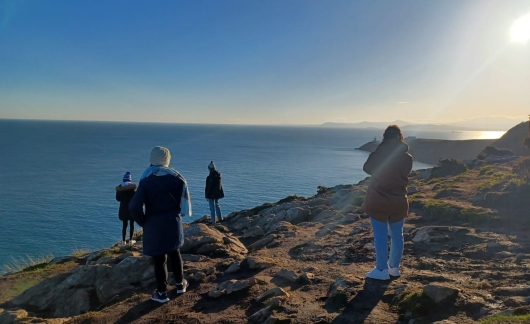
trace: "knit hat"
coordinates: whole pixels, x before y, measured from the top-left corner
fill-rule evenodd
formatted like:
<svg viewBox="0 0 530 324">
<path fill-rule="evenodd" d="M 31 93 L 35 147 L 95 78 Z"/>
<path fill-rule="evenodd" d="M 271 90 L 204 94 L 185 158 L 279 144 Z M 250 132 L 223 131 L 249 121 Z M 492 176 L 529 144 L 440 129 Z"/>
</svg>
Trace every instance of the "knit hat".
<svg viewBox="0 0 530 324">
<path fill-rule="evenodd" d="M 170 162 L 171 156 L 170 152 L 167 148 L 159 146 L 157 146 L 152 149 L 150 157 L 150 163 L 154 166 L 163 166 L 168 167 Z"/>
<path fill-rule="evenodd" d="M 212 162 L 208 165 L 208 169 L 211 170 L 215 170 L 216 168 L 216 167 L 213 161 L 210 161 Z"/>
<path fill-rule="evenodd" d="M 126 172 L 124 176 L 123 177 L 123 182 L 132 182 L 132 176 L 130 172 Z"/>
</svg>

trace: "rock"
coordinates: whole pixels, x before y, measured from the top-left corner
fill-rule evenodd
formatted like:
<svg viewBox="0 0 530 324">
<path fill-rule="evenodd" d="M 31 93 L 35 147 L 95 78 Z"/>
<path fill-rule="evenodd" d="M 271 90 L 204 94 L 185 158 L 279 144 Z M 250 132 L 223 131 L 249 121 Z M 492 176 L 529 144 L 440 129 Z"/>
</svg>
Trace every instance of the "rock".
<svg viewBox="0 0 530 324">
<path fill-rule="evenodd" d="M 253 251 L 258 250 L 264 247 L 268 244 L 272 242 L 276 237 L 274 234 L 270 234 L 268 235 L 249 246 L 248 249 L 249 251 Z"/>
<path fill-rule="evenodd" d="M 328 198 L 315 198 L 307 201 L 307 205 L 311 206 L 312 207 L 323 205 L 324 206 L 331 206 L 332 204 L 332 200 Z"/>
<path fill-rule="evenodd" d="M 296 282 L 299 276 L 294 272 L 286 269 L 282 269 L 273 276 L 284 280 L 285 280 L 289 282 Z"/>
<path fill-rule="evenodd" d="M 256 323 L 262 323 L 270 317 L 274 308 L 276 308 L 280 306 L 280 300 L 278 297 L 274 297 L 276 298 L 273 298 L 268 306 L 260 310 L 249 317 L 250 321 Z"/>
<path fill-rule="evenodd" d="M 208 261 L 210 259 L 207 257 L 202 255 L 186 254 L 181 254 L 181 256 L 183 261 L 196 262 Z"/>
<path fill-rule="evenodd" d="M 267 235 L 269 234 L 276 233 L 293 231 L 295 227 L 294 225 L 288 222 L 284 221 L 278 221 L 280 222 L 271 225 L 269 231 L 268 229 Z"/>
<path fill-rule="evenodd" d="M 286 291 L 279 287 L 276 287 L 265 292 L 257 298 L 256 297 L 256 302 L 261 302 L 266 300 L 272 297 L 281 296 L 283 296 L 290 297 L 289 293 L 286 292 Z"/>
<path fill-rule="evenodd" d="M 302 284 L 308 284 L 312 283 L 315 278 L 314 274 L 310 272 L 305 272 L 300 276 L 298 277 L 297 282 L 301 283 Z"/>
<path fill-rule="evenodd" d="M 242 238 L 247 238 L 260 237 L 265 235 L 265 234 L 262 228 L 257 226 L 255 226 L 250 228 L 243 233 Z"/>
<path fill-rule="evenodd" d="M 17 310 L 5 310 L 0 316 L 0 324 L 9 324 L 14 323 L 19 320 L 26 318 L 28 314 L 25 310 L 21 309 Z"/>
<path fill-rule="evenodd" d="M 494 294 L 500 296 L 530 296 L 530 287 L 528 286 L 523 286 L 519 287 L 500 287 L 494 290 Z"/>
<path fill-rule="evenodd" d="M 214 255 L 246 254 L 248 252 L 244 245 L 235 237 L 225 235 L 214 228 L 208 227 L 207 225 L 200 223 L 192 225 L 184 230 L 185 240 L 183 247 L 181 248 L 181 252 L 184 253 Z"/>
<path fill-rule="evenodd" d="M 350 213 L 349 212 L 341 222 L 343 224 L 350 224 L 356 222 L 360 220 L 360 216 L 355 214 Z"/>
<path fill-rule="evenodd" d="M 136 257 L 132 256 L 126 258 L 115 266 L 111 270 L 109 277 L 113 282 L 132 284 L 136 284 L 155 277 L 153 264 L 152 257 L 148 256 L 144 256 Z"/>
<path fill-rule="evenodd" d="M 430 284 L 423 287 L 423 294 L 426 296 L 430 297 L 432 299 L 437 303 L 439 303 L 446 299 L 451 297 L 455 297 L 458 295 L 459 291 L 458 289 L 452 287 L 440 285 L 438 284 Z"/>
<path fill-rule="evenodd" d="M 240 269 L 240 265 L 239 261 L 234 261 L 228 268 L 228 269 L 223 272 L 226 274 L 235 273 L 239 271 Z"/>
<path fill-rule="evenodd" d="M 246 280 L 230 280 L 222 282 L 218 287 L 212 290 L 208 294 L 208 296 L 214 298 L 218 298 L 225 294 L 229 294 L 246 289 L 256 284 L 255 278 L 251 278 Z"/>
<path fill-rule="evenodd" d="M 246 257 L 241 263 L 241 267 L 243 268 L 247 268 L 252 270 L 259 269 L 264 269 L 269 268 L 275 265 L 275 263 L 273 259 L 264 257 Z"/>
<path fill-rule="evenodd" d="M 356 277 L 352 275 L 345 275 L 343 276 L 338 276 L 336 280 L 330 286 L 327 293 L 327 296 L 330 297 L 335 294 L 338 290 L 343 289 L 341 290 L 347 289 L 351 287 L 356 287 L 362 285 L 364 281 L 360 278 Z"/>
<path fill-rule="evenodd" d="M 425 170 L 418 174 L 417 177 L 419 179 L 426 179 L 430 178 L 431 174 L 431 169 L 427 169 L 429 170 Z"/>
<path fill-rule="evenodd" d="M 309 217 L 311 213 L 309 209 L 307 208 L 302 208 L 298 207 L 296 208 L 292 208 L 287 210 L 285 218 L 285 221 L 290 222 L 288 223 L 296 224 L 300 223 L 304 221 Z"/>
<path fill-rule="evenodd" d="M 365 230 L 361 227 L 354 227 L 352 231 L 348 234 L 351 235 L 356 235 L 361 233 Z"/>
<path fill-rule="evenodd" d="M 55 306 L 54 317 L 69 317 L 81 314 L 90 311 L 90 306 L 91 293 L 95 292 L 94 288 L 89 289 L 82 289 L 74 290 L 71 294 L 66 294 L 61 295 L 59 299 L 54 301 Z"/>
<path fill-rule="evenodd" d="M 520 307 L 528 304 L 528 301 L 526 297 L 518 296 L 512 296 L 503 301 L 503 304 L 508 307 L 513 308 Z"/>
</svg>

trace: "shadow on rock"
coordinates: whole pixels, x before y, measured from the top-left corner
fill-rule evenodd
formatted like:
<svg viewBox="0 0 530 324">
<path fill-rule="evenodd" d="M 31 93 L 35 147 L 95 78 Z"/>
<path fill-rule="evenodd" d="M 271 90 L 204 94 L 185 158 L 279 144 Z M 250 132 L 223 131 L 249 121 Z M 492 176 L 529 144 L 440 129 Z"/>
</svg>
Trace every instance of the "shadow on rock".
<svg viewBox="0 0 530 324">
<path fill-rule="evenodd" d="M 119 319 L 114 323 L 119 324 L 123 324 L 130 323 L 137 320 L 164 305 L 160 303 L 148 299 L 148 300 L 141 302 L 137 304 L 131 308 Z"/>
<path fill-rule="evenodd" d="M 391 283 L 391 281 L 380 281 L 367 278 L 362 289 L 358 291 L 354 298 L 348 301 L 341 314 L 332 321 L 333 324 L 346 323 L 350 324 L 355 323 L 364 323 L 368 317 L 383 298 L 385 292 Z M 334 306 L 330 305 L 330 310 L 332 310 Z"/>
</svg>

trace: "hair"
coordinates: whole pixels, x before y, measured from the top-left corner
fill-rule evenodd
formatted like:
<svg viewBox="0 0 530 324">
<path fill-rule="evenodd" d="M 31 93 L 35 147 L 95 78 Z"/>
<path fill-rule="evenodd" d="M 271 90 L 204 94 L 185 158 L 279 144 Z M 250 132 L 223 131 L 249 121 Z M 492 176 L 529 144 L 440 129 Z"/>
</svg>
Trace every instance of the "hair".
<svg viewBox="0 0 530 324">
<path fill-rule="evenodd" d="M 404 141 L 404 138 L 400 128 L 396 125 L 391 125 L 389 126 L 388 126 L 383 135 L 383 140 L 395 139 L 399 139 L 400 141 Z"/>
</svg>

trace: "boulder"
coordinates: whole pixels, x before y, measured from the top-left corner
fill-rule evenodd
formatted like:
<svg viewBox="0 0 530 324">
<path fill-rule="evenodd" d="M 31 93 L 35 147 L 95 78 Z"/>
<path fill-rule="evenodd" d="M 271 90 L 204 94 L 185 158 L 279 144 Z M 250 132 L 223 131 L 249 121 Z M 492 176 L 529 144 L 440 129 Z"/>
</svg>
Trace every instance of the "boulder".
<svg viewBox="0 0 530 324">
<path fill-rule="evenodd" d="M 274 297 L 276 298 L 273 298 L 268 306 L 260 310 L 249 317 L 249 321 L 256 323 L 263 323 L 271 316 L 272 312 L 275 308 L 279 307 L 281 303 L 280 299 L 278 297 Z"/>
<path fill-rule="evenodd" d="M 423 295 L 427 296 L 434 300 L 436 303 L 440 303 L 448 298 L 452 298 L 458 296 L 459 290 L 455 288 L 447 286 L 436 284 L 430 284 L 423 287 Z"/>
<path fill-rule="evenodd" d="M 0 314 L 0 324 L 9 324 L 14 323 L 19 320 L 26 318 L 28 314 L 25 310 L 21 309 L 17 309 L 19 310 L 7 310 Z"/>
<path fill-rule="evenodd" d="M 187 254 L 220 255 L 245 254 L 248 252 L 244 245 L 235 237 L 225 235 L 214 228 L 209 227 L 205 224 L 197 223 L 199 224 L 194 224 L 184 230 L 185 240 L 183 247 L 181 248 L 181 252 Z"/>
<path fill-rule="evenodd" d="M 246 257 L 241 263 L 241 267 L 243 268 L 247 268 L 252 270 L 269 268 L 275 265 L 276 264 L 273 259 L 264 257 Z"/>
<path fill-rule="evenodd" d="M 272 242 L 276 237 L 274 234 L 270 234 L 268 235 L 256 242 L 252 244 L 248 247 L 248 251 L 253 251 L 258 250 L 264 247 L 268 244 Z"/>
<path fill-rule="evenodd" d="M 292 271 L 285 269 L 281 269 L 281 270 L 277 272 L 274 276 L 274 277 L 282 279 L 289 282 L 296 282 L 299 277 L 294 271 Z"/>
<path fill-rule="evenodd" d="M 297 208 L 292 208 L 287 210 L 285 220 L 286 221 L 293 224 L 297 224 L 307 220 L 311 213 L 309 209 L 310 208 L 305 208 L 295 207 Z"/>
<path fill-rule="evenodd" d="M 267 291 L 262 294 L 257 298 L 256 297 L 256 302 L 261 302 L 273 297 L 280 296 L 284 296 L 288 297 L 290 296 L 288 292 L 279 287 L 277 287 Z"/>
<path fill-rule="evenodd" d="M 255 278 L 251 278 L 246 280 L 230 280 L 222 282 L 219 286 L 209 292 L 207 296 L 214 298 L 218 298 L 226 294 L 231 294 L 231 293 L 247 289 L 256 284 Z"/>
<path fill-rule="evenodd" d="M 250 228 L 243 233 L 242 238 L 247 238 L 260 237 L 265 235 L 265 234 L 262 228 L 258 226 L 255 226 Z"/>
</svg>

